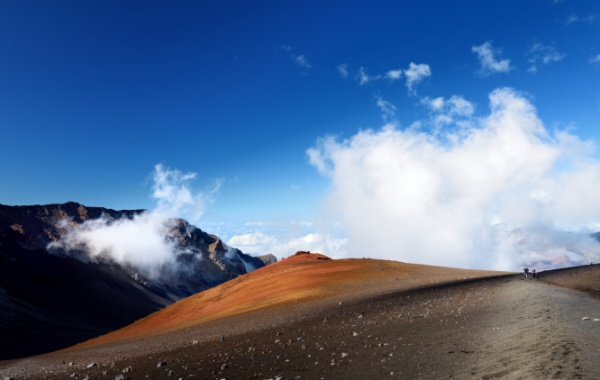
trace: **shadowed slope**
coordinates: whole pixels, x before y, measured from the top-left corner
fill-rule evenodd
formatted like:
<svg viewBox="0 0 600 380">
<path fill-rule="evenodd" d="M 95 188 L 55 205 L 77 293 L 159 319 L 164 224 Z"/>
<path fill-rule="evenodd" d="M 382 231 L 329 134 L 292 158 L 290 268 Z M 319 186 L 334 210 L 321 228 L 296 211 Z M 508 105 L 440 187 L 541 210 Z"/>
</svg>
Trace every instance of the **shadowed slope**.
<svg viewBox="0 0 600 380">
<path fill-rule="evenodd" d="M 542 272 L 539 273 L 539 279 L 544 282 L 572 289 L 585 292 L 600 300 L 600 266 L 599 264 L 576 267 L 559 269 Z"/>
<path fill-rule="evenodd" d="M 98 227 L 125 225 L 131 227 L 133 223 L 148 223 L 141 217 L 150 215 L 144 210 L 114 210 L 98 207 L 89 207 L 73 202 L 62 204 L 19 206 L 0 205 L 0 342 L 0 360 L 29 356 L 64 348 L 125 326 L 175 301 L 222 283 L 250 270 L 264 266 L 264 262 L 225 245 L 216 235 L 209 234 L 181 219 L 164 219 L 158 226 L 158 241 L 164 241 L 163 253 L 171 251 L 172 262 L 158 263 L 150 269 L 144 264 L 138 265 L 122 257 L 109 255 L 115 234 L 98 239 L 107 244 L 102 254 L 90 254 L 88 239 L 74 239 L 80 232 L 93 230 Z M 142 245 L 133 234 L 121 232 L 119 236 L 136 246 L 137 254 L 146 256 L 147 246 Z M 266 257 L 267 262 L 272 262 L 273 258 Z"/>
<path fill-rule="evenodd" d="M 184 299 L 125 328 L 84 343 L 74 348 L 80 348 L 127 339 L 133 339 L 172 331 L 218 319 L 250 312 L 254 310 L 263 310 L 271 308 L 280 310 L 301 301 L 303 305 L 314 301 L 332 298 L 341 299 L 345 296 L 355 298 L 395 291 L 413 289 L 437 284 L 498 275 L 505 272 L 479 271 L 417 265 L 389 261 L 361 259 L 332 260 L 323 255 L 300 252 L 294 256 L 235 279 L 214 288 Z"/>
</svg>

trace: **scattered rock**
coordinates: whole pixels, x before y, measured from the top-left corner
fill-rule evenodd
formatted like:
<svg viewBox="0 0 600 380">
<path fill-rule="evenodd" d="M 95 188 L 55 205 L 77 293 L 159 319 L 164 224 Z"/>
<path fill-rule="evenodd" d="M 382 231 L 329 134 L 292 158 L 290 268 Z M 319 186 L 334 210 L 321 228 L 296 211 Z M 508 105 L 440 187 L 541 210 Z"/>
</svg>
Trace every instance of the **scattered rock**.
<svg viewBox="0 0 600 380">
<path fill-rule="evenodd" d="M 344 352 L 342 352 L 341 355 L 342 358 L 346 358 L 345 357 L 349 356 L 349 354 Z"/>
<path fill-rule="evenodd" d="M 165 361 L 161 361 L 157 364 L 157 368 L 163 367 L 167 365 L 167 362 Z"/>
<path fill-rule="evenodd" d="M 587 317 L 583 317 L 580 319 L 585 320 L 590 320 L 590 318 L 586 316 Z"/>
<path fill-rule="evenodd" d="M 360 334 L 356 332 L 353 332 L 352 334 L 353 336 L 357 336 Z"/>
<path fill-rule="evenodd" d="M 360 313 L 357 318 L 361 319 L 364 318 L 364 313 Z"/>
<path fill-rule="evenodd" d="M 192 345 L 195 345 L 199 343 L 199 341 L 197 340 L 193 340 L 192 343 Z"/>
<path fill-rule="evenodd" d="M 119 376 L 118 374 L 115 378 L 115 380 L 124 380 L 126 379 L 124 375 L 120 374 Z"/>
<path fill-rule="evenodd" d="M 98 364 L 94 362 L 89 364 L 88 363 L 87 368 L 97 367 L 98 365 Z"/>
<path fill-rule="evenodd" d="M 122 370 L 123 373 L 127 373 L 132 371 L 132 369 L 133 371 L 132 366 L 128 366 Z"/>
</svg>

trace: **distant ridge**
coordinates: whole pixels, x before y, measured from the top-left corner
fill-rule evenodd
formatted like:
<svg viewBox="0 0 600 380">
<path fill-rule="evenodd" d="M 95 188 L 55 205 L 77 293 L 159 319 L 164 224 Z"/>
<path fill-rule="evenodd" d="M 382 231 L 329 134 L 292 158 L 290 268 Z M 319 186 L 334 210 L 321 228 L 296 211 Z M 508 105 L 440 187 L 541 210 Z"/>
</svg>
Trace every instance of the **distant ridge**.
<svg viewBox="0 0 600 380">
<path fill-rule="evenodd" d="M 74 201 L 61 204 L 18 206 L 0 205 L 0 334 L 2 341 L 0 348 L 0 360 L 27 356 L 65 347 L 126 325 L 179 299 L 209 288 L 246 273 L 249 269 L 260 268 L 275 257 L 255 258 L 225 245 L 216 235 L 209 234 L 181 219 L 173 219 L 166 237 L 182 251 L 193 252 L 195 256 L 181 255 L 176 258 L 179 265 L 177 271 L 166 271 L 154 279 L 144 278 L 135 266 L 105 258 L 96 262 L 86 260 L 85 252 L 70 252 L 58 249 L 49 252 L 47 248 L 50 243 L 58 241 L 65 231 L 58 226 L 65 219 L 73 229 L 88 221 L 103 218 L 114 220 L 133 219 L 146 210 L 124 210 L 118 211 L 100 207 L 87 207 Z"/>
</svg>

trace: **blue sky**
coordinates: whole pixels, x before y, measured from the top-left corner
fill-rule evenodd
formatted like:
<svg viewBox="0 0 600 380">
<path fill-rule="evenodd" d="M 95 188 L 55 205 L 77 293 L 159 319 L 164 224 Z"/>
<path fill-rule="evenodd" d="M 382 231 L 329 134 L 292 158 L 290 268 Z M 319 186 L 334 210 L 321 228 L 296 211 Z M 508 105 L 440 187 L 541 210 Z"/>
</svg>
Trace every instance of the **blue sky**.
<svg viewBox="0 0 600 380">
<path fill-rule="evenodd" d="M 186 187 L 202 203 L 195 224 L 251 251 L 278 251 L 305 246 L 333 251 L 344 245 L 344 255 L 361 256 L 365 248 L 352 248 L 353 212 L 340 199 L 341 176 L 361 176 L 342 171 L 343 163 L 329 154 L 337 149 L 348 149 L 362 131 L 416 131 L 452 151 L 453 141 L 446 133 L 469 130 L 485 128 L 476 120 L 492 116 L 490 94 L 499 89 L 513 100 L 499 101 L 504 105 L 525 99 L 547 134 L 540 141 L 563 152 L 566 143 L 558 137 L 563 132 L 577 142 L 568 146 L 586 149 L 583 161 L 596 163 L 600 113 L 600 6 L 593 0 L 486 1 L 401 1 L 397 2 L 349 1 L 251 1 L 5 1 L 0 3 L 0 203 L 9 205 L 59 203 L 71 200 L 92 206 L 127 209 L 156 207 L 156 165 L 177 174 L 173 185 Z M 556 218 L 552 225 L 591 226 L 596 222 Z M 449 264 L 502 267 L 498 263 L 448 260 Z M 574 163 L 550 159 L 553 173 Z M 543 174 L 536 184 L 547 183 L 556 176 Z M 333 241 L 324 244 L 324 228 Z M 494 214 L 488 203 L 482 215 Z"/>
</svg>

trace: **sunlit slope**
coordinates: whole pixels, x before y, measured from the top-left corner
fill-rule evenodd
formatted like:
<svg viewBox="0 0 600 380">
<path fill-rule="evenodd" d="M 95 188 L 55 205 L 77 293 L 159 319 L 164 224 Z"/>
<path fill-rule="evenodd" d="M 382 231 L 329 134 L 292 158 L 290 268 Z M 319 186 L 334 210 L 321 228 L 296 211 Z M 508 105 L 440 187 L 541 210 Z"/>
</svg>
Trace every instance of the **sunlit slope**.
<svg viewBox="0 0 600 380">
<path fill-rule="evenodd" d="M 293 303 L 334 297 L 355 296 L 384 293 L 390 291 L 405 290 L 430 285 L 507 274 L 502 272 L 457 269 L 409 264 L 392 261 L 361 259 L 332 260 L 320 254 L 297 254 L 289 258 L 262 268 L 218 286 L 182 300 L 148 316 L 124 328 L 84 343 L 78 347 L 93 345 L 146 336 L 191 326 L 216 319 L 266 308 L 283 308 Z"/>
</svg>

